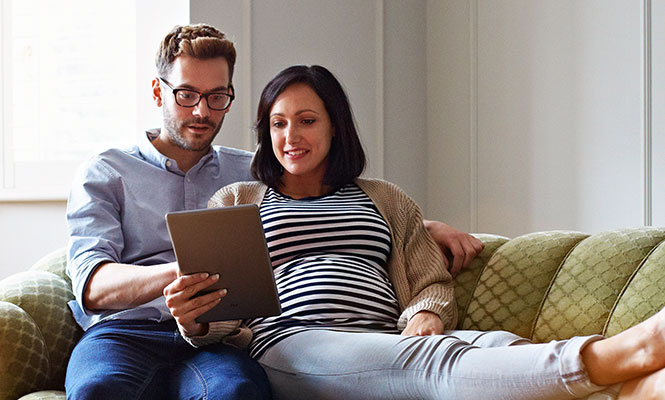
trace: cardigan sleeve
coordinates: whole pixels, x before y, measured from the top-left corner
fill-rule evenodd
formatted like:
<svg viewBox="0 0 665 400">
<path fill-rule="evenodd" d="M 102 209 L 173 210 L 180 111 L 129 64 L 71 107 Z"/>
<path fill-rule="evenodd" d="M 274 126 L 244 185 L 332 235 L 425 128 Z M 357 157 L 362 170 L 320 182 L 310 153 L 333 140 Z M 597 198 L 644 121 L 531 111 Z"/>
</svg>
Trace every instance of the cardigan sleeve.
<svg viewBox="0 0 665 400">
<path fill-rule="evenodd" d="M 454 329 L 457 322 L 457 310 L 454 297 L 454 280 L 444 266 L 443 257 L 440 250 L 425 228 L 421 211 L 415 202 L 403 192 L 400 193 L 404 196 L 400 200 L 399 212 L 404 214 L 400 217 L 404 223 L 400 236 L 396 238 L 395 246 L 399 246 L 396 250 L 396 256 L 401 258 L 396 265 L 404 270 L 404 277 L 406 281 L 406 294 L 407 298 L 398 322 L 398 329 L 403 330 L 411 317 L 420 311 L 430 311 L 438 314 L 444 325 L 444 329 Z"/>
</svg>

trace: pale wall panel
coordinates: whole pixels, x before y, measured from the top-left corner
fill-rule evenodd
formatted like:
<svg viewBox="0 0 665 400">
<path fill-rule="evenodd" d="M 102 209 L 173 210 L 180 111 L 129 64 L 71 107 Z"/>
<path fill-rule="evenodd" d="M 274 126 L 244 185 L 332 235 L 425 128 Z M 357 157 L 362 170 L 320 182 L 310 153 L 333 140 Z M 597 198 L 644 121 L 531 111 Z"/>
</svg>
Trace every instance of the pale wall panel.
<svg viewBox="0 0 665 400">
<path fill-rule="evenodd" d="M 652 55 L 653 59 L 652 70 L 652 89 L 653 106 L 652 110 L 653 124 L 653 140 L 652 144 L 653 156 L 653 179 L 652 186 L 653 196 L 652 200 L 653 208 L 653 224 L 659 226 L 665 226 L 665 22 L 665 1 L 652 1 Z"/>
<path fill-rule="evenodd" d="M 602 1 L 454 0 L 430 0 L 427 5 L 428 147 L 428 204 L 431 217 L 446 220 L 463 229 L 513 236 L 538 230 L 574 229 L 592 232 L 642 224 L 642 112 L 641 0 L 613 2 L 611 7 Z M 654 149 L 663 148 L 664 138 L 655 138 Z M 656 149 L 655 162 L 662 163 L 663 152 Z M 661 163 L 656 171 L 665 177 L 665 167 Z M 657 196 L 665 197 L 665 191 L 655 192 Z"/>
<path fill-rule="evenodd" d="M 471 138 L 474 133 L 472 117 L 472 94 L 470 85 L 473 73 L 472 66 L 470 17 L 471 13 L 470 2 L 464 1 L 446 1 L 432 0 L 427 2 L 427 41 L 426 45 L 427 63 L 427 121 L 428 139 L 427 152 L 428 168 L 428 217 L 445 221 L 454 226 L 465 231 L 476 230 L 472 215 L 476 208 L 471 206 L 472 190 Z"/>
<path fill-rule="evenodd" d="M 478 1 L 478 54 L 477 106 L 478 110 L 478 230 L 512 236 L 538 230 L 571 229 L 594 231 L 641 224 L 641 102 L 640 11 L 639 2 L 618 2 L 609 7 L 602 1 L 566 1 L 534 2 L 526 0 L 513 0 L 500 2 Z"/>
</svg>

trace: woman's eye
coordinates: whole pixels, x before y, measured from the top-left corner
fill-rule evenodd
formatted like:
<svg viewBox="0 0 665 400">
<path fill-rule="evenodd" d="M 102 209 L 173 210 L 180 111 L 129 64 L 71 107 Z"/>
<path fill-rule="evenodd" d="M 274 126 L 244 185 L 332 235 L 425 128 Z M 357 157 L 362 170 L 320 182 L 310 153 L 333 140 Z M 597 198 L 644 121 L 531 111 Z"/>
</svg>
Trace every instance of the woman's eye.
<svg viewBox="0 0 665 400">
<path fill-rule="evenodd" d="M 284 124 L 282 121 L 273 121 L 272 126 L 276 128 L 279 128 L 285 125 Z"/>
<path fill-rule="evenodd" d="M 306 125 L 310 125 L 314 123 L 315 121 L 315 119 L 306 119 L 302 120 L 302 123 Z"/>
</svg>

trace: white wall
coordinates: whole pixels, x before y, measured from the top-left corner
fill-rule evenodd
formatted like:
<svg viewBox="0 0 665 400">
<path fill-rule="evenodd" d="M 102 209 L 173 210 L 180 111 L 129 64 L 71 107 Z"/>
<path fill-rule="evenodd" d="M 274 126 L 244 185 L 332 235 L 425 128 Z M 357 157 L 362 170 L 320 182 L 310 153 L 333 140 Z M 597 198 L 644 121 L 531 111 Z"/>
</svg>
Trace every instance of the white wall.
<svg viewBox="0 0 665 400">
<path fill-rule="evenodd" d="M 431 216 L 446 220 L 464 229 L 513 236 L 538 230 L 573 229 L 591 232 L 643 224 L 643 173 L 642 16 L 641 1 L 534 1 L 527 0 L 481 1 L 449 1 L 428 1 L 428 50 L 429 211 Z"/>
</svg>

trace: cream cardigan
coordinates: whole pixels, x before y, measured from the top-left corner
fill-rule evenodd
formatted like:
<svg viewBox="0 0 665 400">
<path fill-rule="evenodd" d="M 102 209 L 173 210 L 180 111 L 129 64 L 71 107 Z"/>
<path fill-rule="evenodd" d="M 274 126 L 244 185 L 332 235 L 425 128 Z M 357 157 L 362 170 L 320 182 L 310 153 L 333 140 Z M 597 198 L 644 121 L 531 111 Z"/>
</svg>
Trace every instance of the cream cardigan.
<svg viewBox="0 0 665 400">
<path fill-rule="evenodd" d="M 439 315 L 444 324 L 444 329 L 454 329 L 457 321 L 457 310 L 454 299 L 454 286 L 453 279 L 444 266 L 441 252 L 423 225 L 422 214 L 418 206 L 405 192 L 395 185 L 385 181 L 373 179 L 358 179 L 354 182 L 368 195 L 384 218 L 390 228 L 392 243 L 391 253 L 386 266 L 389 277 L 395 289 L 399 304 L 402 311 L 397 326 L 399 330 L 403 330 L 409 320 L 415 313 L 425 310 L 433 312 Z M 212 196 L 208 204 L 209 208 L 243 204 L 255 204 L 260 205 L 268 187 L 260 182 L 240 182 L 223 187 Z M 187 338 L 192 345 L 197 346 L 223 341 L 241 347 L 246 347 L 251 340 L 251 330 L 240 325 L 240 321 L 211 322 L 207 336 Z"/>
</svg>

